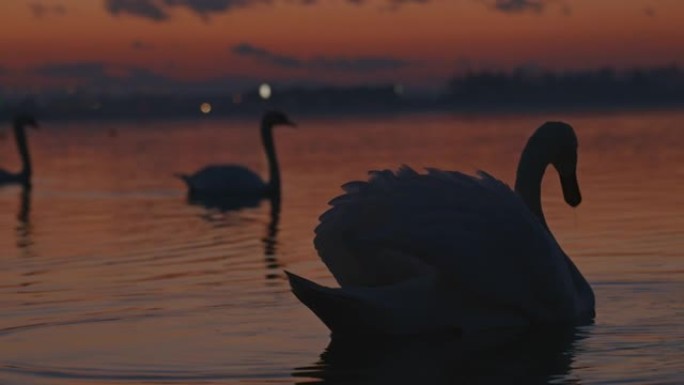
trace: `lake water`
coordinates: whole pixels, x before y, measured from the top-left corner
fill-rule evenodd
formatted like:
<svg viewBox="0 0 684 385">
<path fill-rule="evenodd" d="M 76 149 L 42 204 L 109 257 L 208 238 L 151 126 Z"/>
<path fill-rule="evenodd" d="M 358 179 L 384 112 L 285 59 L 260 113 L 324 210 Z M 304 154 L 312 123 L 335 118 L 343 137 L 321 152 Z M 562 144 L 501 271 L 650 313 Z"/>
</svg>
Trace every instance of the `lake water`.
<svg viewBox="0 0 684 385">
<path fill-rule="evenodd" d="M 171 174 L 219 162 L 241 163 L 266 174 L 258 133 L 258 116 L 251 120 L 208 120 L 161 122 L 43 122 L 41 129 L 29 133 L 35 172 L 33 191 L 24 194 L 18 186 L 0 189 L 0 384 L 278 383 L 427 383 L 682 384 L 684 375 L 684 112 L 637 112 L 534 114 L 521 116 L 427 114 L 357 118 L 317 118 L 292 116 L 299 129 L 278 128 L 276 138 L 283 175 L 283 201 L 280 216 L 272 216 L 269 201 L 255 208 L 224 212 L 186 203 L 184 186 Z M 481 168 L 512 184 L 517 160 L 528 135 L 545 120 L 565 120 L 575 127 L 580 140 L 578 173 L 584 201 L 577 210 L 564 205 L 555 173 L 545 179 L 543 202 L 547 220 L 558 240 L 591 283 L 597 296 L 597 322 L 559 337 L 532 336 L 491 347 L 434 337 L 382 343 L 336 341 L 330 342 L 327 330 L 290 292 L 283 272 L 284 268 L 328 285 L 334 283 L 311 244 L 317 219 L 345 181 L 364 178 L 368 169 L 395 168 L 400 164 L 472 171 Z M 0 165 L 13 171 L 19 167 L 13 141 L 10 136 L 0 143 Z"/>
</svg>

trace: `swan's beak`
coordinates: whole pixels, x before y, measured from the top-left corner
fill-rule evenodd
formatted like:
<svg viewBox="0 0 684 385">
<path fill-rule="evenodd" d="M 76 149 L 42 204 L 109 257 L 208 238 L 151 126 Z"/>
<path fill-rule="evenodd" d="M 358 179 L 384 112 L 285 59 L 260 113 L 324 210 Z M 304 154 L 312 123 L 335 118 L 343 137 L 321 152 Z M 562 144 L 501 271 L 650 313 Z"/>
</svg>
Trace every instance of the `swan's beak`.
<svg viewBox="0 0 684 385">
<path fill-rule="evenodd" d="M 574 172 L 568 173 L 559 173 L 564 198 L 567 204 L 573 207 L 577 207 L 581 203 L 582 199 L 577 179 L 576 172 L 572 171 Z"/>
<path fill-rule="evenodd" d="M 284 123 L 283 124 L 292 128 L 297 128 L 297 124 L 289 120 Z"/>
</svg>

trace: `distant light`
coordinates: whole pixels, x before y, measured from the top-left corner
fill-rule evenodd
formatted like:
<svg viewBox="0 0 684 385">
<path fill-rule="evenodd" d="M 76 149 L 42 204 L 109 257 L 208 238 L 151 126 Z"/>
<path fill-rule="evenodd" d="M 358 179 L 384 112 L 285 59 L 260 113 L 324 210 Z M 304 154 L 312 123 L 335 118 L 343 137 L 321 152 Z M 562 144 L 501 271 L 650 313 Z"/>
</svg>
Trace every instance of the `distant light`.
<svg viewBox="0 0 684 385">
<path fill-rule="evenodd" d="M 401 84 L 395 84 L 394 87 L 394 93 L 398 95 L 402 95 L 404 92 L 404 86 Z"/>
<path fill-rule="evenodd" d="M 266 83 L 264 83 L 260 85 L 259 90 L 259 94 L 262 99 L 266 100 L 270 98 L 272 93 L 272 90 L 270 85 Z"/>
<path fill-rule="evenodd" d="M 242 101 L 242 94 L 240 93 L 237 93 L 233 94 L 232 100 L 234 104 L 240 104 Z"/>
<path fill-rule="evenodd" d="M 210 103 L 206 102 L 205 102 L 200 105 L 200 111 L 204 114 L 209 114 L 212 110 L 212 106 Z"/>
</svg>

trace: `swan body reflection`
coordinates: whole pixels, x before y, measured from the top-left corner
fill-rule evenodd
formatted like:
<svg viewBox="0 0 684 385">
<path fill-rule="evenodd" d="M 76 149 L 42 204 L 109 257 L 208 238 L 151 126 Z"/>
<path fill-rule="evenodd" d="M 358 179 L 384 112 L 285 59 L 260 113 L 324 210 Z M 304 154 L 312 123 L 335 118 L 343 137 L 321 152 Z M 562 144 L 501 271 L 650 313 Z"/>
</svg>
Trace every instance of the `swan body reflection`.
<svg viewBox="0 0 684 385">
<path fill-rule="evenodd" d="M 324 383 L 339 383 L 344 379 L 353 379 L 355 384 L 446 384 L 461 383 L 490 384 L 513 383 L 530 384 L 547 384 L 550 380 L 567 375 L 571 370 L 577 343 L 587 337 L 586 332 L 575 328 L 533 330 L 523 333 L 509 331 L 490 334 L 482 333 L 468 338 L 438 334 L 386 339 L 378 338 L 348 338 L 349 336 L 334 336 L 316 364 L 307 367 L 295 368 L 292 376 L 319 379 Z"/>
<path fill-rule="evenodd" d="M 541 209 L 540 194 L 542 177 L 547 166 L 552 163 L 560 175 L 565 201 L 575 207 L 582 201 L 576 177 L 577 139 L 571 126 L 558 122 L 550 122 L 540 126 L 528 141 L 518 167 L 515 192 L 502 182 L 483 171 L 474 176 L 461 173 L 429 169 L 425 175 L 404 166 L 396 172 L 387 170 L 371 172 L 370 180 L 350 182 L 342 186 L 346 193 L 331 201 L 332 208 L 321 216 L 314 243 L 320 256 L 341 287 L 333 288 L 324 287 L 288 272 L 293 293 L 335 333 L 410 334 L 450 330 L 467 333 L 479 330 L 506 327 L 523 327 L 551 323 L 584 323 L 594 318 L 594 296 L 590 286 L 556 241 L 546 225 Z"/>
</svg>

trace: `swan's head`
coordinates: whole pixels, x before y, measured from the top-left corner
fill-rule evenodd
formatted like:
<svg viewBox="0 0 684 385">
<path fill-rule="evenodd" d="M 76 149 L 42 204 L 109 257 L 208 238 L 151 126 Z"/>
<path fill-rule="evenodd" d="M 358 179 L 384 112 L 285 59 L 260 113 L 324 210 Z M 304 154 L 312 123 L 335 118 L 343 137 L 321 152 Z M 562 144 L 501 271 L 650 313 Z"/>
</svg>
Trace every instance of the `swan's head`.
<svg viewBox="0 0 684 385">
<path fill-rule="evenodd" d="M 559 174 L 565 202 L 573 207 L 579 206 L 582 199 L 577 179 L 576 172 L 578 156 L 577 157 L 578 141 L 574 129 L 568 124 L 561 122 L 545 122 L 536 132 L 533 136 L 536 140 L 540 140 L 542 143 L 549 161 L 555 168 Z"/>
<path fill-rule="evenodd" d="M 283 112 L 277 111 L 267 111 L 263 117 L 263 121 L 264 125 L 272 127 L 279 125 L 283 125 L 292 127 L 296 127 L 296 124 L 289 119 Z"/>
<path fill-rule="evenodd" d="M 14 125 L 18 127 L 21 126 L 29 126 L 34 128 L 38 128 L 38 124 L 34 116 L 30 114 L 23 113 L 21 114 L 17 114 L 14 118 Z"/>
</svg>

